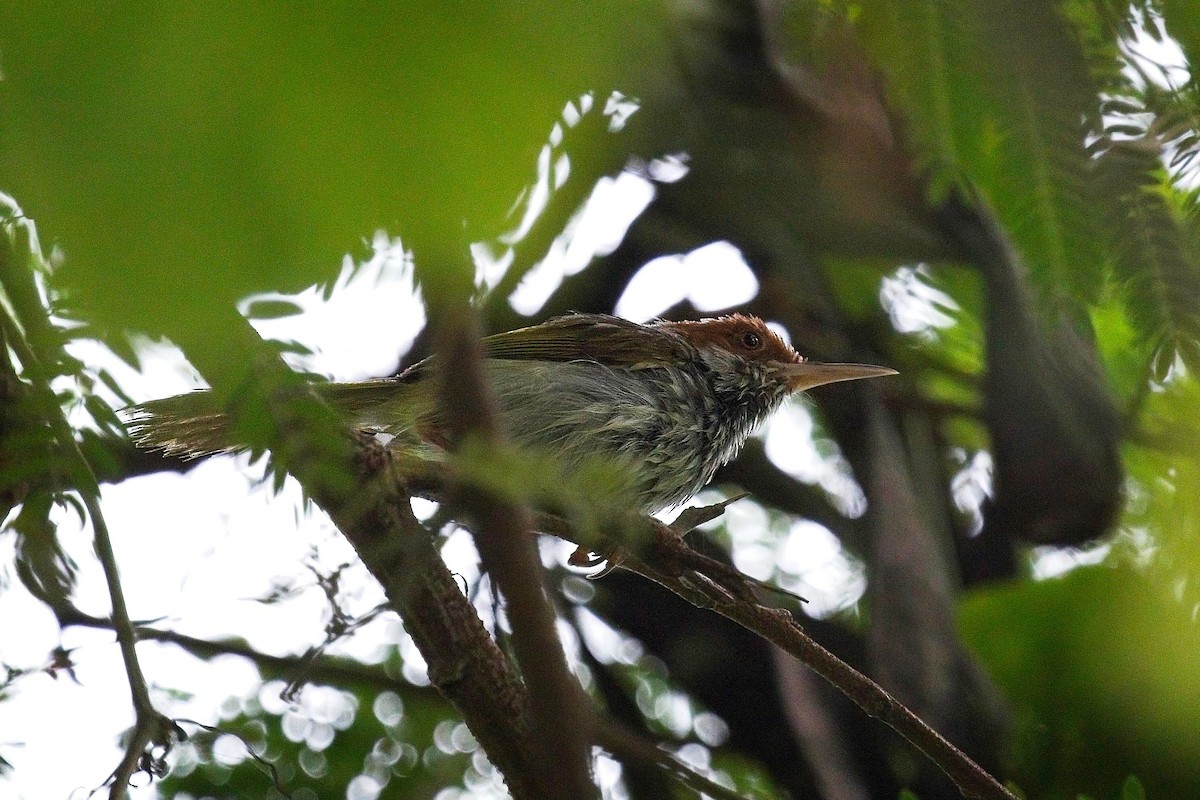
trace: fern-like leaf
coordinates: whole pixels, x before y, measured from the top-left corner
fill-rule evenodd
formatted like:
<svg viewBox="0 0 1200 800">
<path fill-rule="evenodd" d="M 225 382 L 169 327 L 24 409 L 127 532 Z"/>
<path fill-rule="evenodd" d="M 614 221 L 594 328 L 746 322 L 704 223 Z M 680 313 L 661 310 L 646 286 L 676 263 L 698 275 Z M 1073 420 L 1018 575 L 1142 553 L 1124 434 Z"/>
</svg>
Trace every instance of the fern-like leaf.
<svg viewBox="0 0 1200 800">
<path fill-rule="evenodd" d="M 1148 353 L 1151 374 L 1161 381 L 1179 358 L 1193 371 L 1200 369 L 1200 221 L 1200 209 L 1195 192 L 1178 188 L 1186 173 L 1164 165 L 1171 152 L 1180 153 L 1180 111 L 1164 111 L 1163 90 L 1151 87 L 1128 97 L 1110 100 L 1105 107 L 1108 124 L 1102 136 L 1093 143 L 1099 179 L 1105 199 L 1105 241 L 1116 278 L 1124 284 L 1126 303 L 1139 341 Z"/>
<path fill-rule="evenodd" d="M 1084 18 L 1094 32 L 1090 39 L 1076 29 L 1082 25 L 1051 4 L 1001 0 L 962 3 L 948 0 L 867 0 L 854 8 L 855 26 L 887 76 L 892 100 L 905 111 L 920 159 L 936 188 L 964 178 L 974 184 L 993 206 L 1023 252 L 1039 288 L 1058 299 L 1073 297 L 1086 303 L 1099 295 L 1104 279 L 1103 258 L 1097 244 L 1098 224 L 1092 170 L 1084 145 L 1088 121 L 1097 118 L 1096 64 L 1115 59 L 1116 47 L 1103 39 L 1100 23 Z"/>
</svg>

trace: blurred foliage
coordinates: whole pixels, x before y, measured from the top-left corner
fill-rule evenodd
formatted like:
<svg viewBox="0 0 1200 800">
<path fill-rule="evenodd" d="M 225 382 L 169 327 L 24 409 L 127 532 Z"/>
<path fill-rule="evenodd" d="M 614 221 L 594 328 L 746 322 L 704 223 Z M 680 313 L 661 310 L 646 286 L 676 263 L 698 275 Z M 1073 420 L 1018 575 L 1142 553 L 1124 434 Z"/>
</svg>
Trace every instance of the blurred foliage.
<svg viewBox="0 0 1200 800">
<path fill-rule="evenodd" d="M 89 317 L 114 331 L 137 330 L 170 335 L 219 383 L 222 348 L 230 347 L 215 312 L 258 290 L 294 291 L 326 279 L 344 253 L 362 251 L 374 230 L 384 227 L 416 249 L 429 281 L 441 274 L 470 276 L 465 245 L 497 233 L 558 113 L 570 97 L 611 87 L 610 64 L 633 31 L 624 24 L 632 8 L 548 3 L 490 4 L 459 2 L 436 9 L 424 3 L 231 5 L 186 1 L 161 7 L 79 8 L 50 3 L 0 3 L 0 48 L 5 64 L 0 89 L 0 169 L 4 190 L 17 195 L 55 241 L 71 253 L 57 280 Z"/>
<path fill-rule="evenodd" d="M 937 192 L 959 181 L 969 180 L 994 206 L 1044 281 L 1084 302 L 1095 298 L 1103 275 L 1086 157 L 1081 147 L 1084 121 L 1092 116 L 1094 89 L 1085 63 L 1064 18 L 1054 4 L 1006 0 L 990 3 L 962 3 L 928 0 L 912 3 L 881 0 L 857 3 L 856 25 L 871 53 L 890 78 L 889 86 L 905 113 Z"/>
<path fill-rule="evenodd" d="M 68 342 L 87 333 L 86 328 L 65 318 L 59 295 L 49 284 L 49 263 L 42 251 L 35 225 L 9 196 L 0 194 L 0 485 L 0 530 L 12 530 L 17 536 L 16 572 L 26 589 L 55 609 L 66 600 L 75 584 L 76 560 L 61 548 L 51 514 L 55 505 L 75 511 L 82 523 L 88 516 L 83 506 L 100 500 L 94 471 L 113 470 L 113 444 L 123 438 L 123 428 L 112 406 L 97 394 L 101 388 L 120 399 L 124 395 L 108 371 L 85 364 L 68 352 Z"/>
<path fill-rule="evenodd" d="M 962 603 L 960 623 L 964 636 L 1012 702 L 1017 726 L 1013 757 L 1014 779 L 1019 785 L 1038 789 L 1037 797 L 1070 799 L 1080 792 L 1096 797 L 1117 797 L 1128 775 L 1137 775 L 1150 797 L 1186 797 L 1200 785 L 1200 733 L 1192 723 L 1200 714 L 1200 676 L 1194 667 L 1200 650 L 1200 597 L 1195 576 L 1200 575 L 1200 461 L 1195 456 L 1198 442 L 1192 432 L 1183 455 L 1131 446 L 1126 460 L 1130 470 L 1127 507 L 1108 558 L 1102 564 L 1077 568 L 1062 577 L 973 592 Z M 1193 419 L 1200 400 L 1194 380 L 1150 398 L 1156 418 Z"/>
<path fill-rule="evenodd" d="M 970 184 L 993 206 L 1019 247 L 1048 306 L 1075 317 L 1113 292 L 1126 304 L 1141 351 L 1153 354 L 1154 375 L 1164 377 L 1176 355 L 1200 372 L 1200 308 L 1200 256 L 1195 245 L 1200 216 L 1193 171 L 1198 113 L 1196 81 L 1172 82 L 1174 74 L 1144 53 L 1137 35 L 1162 37 L 1159 26 L 1195 31 L 1200 14 L 1194 5 L 1137 3 L 1120 8 L 1092 2 L 1036 3 L 866 0 L 844 4 L 871 55 L 887 76 L 889 93 L 902 109 L 936 197 L 953 184 Z"/>
<path fill-rule="evenodd" d="M 1141 776 L 1152 796 L 1185 797 L 1200 784 L 1200 737 L 1190 723 L 1200 711 L 1200 683 L 1193 668 L 1200 641 L 1191 613 L 1156 576 L 1143 574 L 1132 567 L 1103 565 L 1079 568 L 1060 579 L 1034 582 L 972 594 L 962 608 L 963 633 L 1014 706 L 1016 725 L 1012 779 L 1020 786 L 1038 788 L 1037 797 L 1068 799 L 1082 792 L 1098 797 L 1114 797 L 1129 773 Z"/>
</svg>

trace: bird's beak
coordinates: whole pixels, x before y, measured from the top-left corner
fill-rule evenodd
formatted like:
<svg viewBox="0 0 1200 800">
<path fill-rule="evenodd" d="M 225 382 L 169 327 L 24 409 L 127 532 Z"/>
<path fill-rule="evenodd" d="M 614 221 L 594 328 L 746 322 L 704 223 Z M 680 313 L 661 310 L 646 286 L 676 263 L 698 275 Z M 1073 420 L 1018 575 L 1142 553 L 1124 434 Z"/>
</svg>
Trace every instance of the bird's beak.
<svg viewBox="0 0 1200 800">
<path fill-rule="evenodd" d="M 789 388 L 793 392 L 806 390 L 829 383 L 898 374 L 896 370 L 884 367 L 860 364 L 802 362 L 802 363 L 781 364 L 780 370 L 787 379 Z"/>
</svg>

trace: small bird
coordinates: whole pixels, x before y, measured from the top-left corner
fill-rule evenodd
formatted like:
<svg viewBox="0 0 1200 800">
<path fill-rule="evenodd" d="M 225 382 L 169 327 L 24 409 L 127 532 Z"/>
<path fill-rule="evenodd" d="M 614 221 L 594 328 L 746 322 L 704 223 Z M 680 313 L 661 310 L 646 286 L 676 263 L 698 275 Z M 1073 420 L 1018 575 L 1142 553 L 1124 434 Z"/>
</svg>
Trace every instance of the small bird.
<svg viewBox="0 0 1200 800">
<path fill-rule="evenodd" d="M 706 485 L 718 468 L 733 458 L 753 431 L 793 393 L 833 382 L 896 374 L 895 370 L 871 365 L 819 363 L 805 360 L 759 318 L 737 314 L 696 321 L 657 321 L 643 325 L 609 315 L 574 314 L 482 339 L 486 373 L 499 406 L 499 421 L 511 442 L 551 456 L 568 474 L 601 457 L 630 475 L 632 497 L 639 510 L 652 513 L 683 504 Z M 440 360 L 431 356 L 392 378 L 349 383 L 317 384 L 314 390 L 356 428 L 418 438 L 433 445 L 445 446 L 445 422 L 436 404 Z M 205 390 L 135 405 L 126 410 L 131 436 L 139 446 L 193 457 L 241 449 L 232 438 L 228 417 Z"/>
</svg>

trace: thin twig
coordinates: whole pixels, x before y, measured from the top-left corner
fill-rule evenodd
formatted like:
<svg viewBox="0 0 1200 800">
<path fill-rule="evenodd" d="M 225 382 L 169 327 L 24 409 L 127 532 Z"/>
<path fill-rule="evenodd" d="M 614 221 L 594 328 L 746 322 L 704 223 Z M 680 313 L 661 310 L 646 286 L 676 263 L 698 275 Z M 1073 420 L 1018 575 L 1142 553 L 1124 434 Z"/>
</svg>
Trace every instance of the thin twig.
<svg viewBox="0 0 1200 800">
<path fill-rule="evenodd" d="M 313 656 L 307 653 L 293 656 L 276 656 L 259 651 L 240 639 L 213 640 L 200 638 L 172 630 L 137 624 L 135 630 L 138 640 L 173 644 L 202 659 L 207 659 L 217 655 L 235 655 L 248 659 L 256 665 L 266 678 L 288 679 L 301 673 L 308 682 L 328 682 L 342 685 L 361 684 L 380 689 L 397 689 L 397 682 L 378 669 L 354 660 L 320 654 Z M 71 606 L 53 608 L 56 617 L 61 625 L 113 630 L 113 624 L 110 619 L 88 615 Z M 405 692 L 422 691 L 434 697 L 437 689 L 404 685 Z"/>
<path fill-rule="evenodd" d="M 599 746 L 622 759 L 644 763 L 663 770 L 680 783 L 698 794 L 721 800 L 747 800 L 744 796 L 695 771 L 677 756 L 658 746 L 639 733 L 630 729 L 611 719 L 603 719 L 596 728 L 596 739 Z"/>
<path fill-rule="evenodd" d="M 47 419 L 70 475 L 73 485 L 79 493 L 92 524 L 95 550 L 104 573 L 113 615 L 113 624 L 129 685 L 135 716 L 135 724 L 122 759 L 109 778 L 111 800 L 121 800 L 126 796 L 130 780 L 137 771 L 161 772 L 161 758 L 182 733 L 174 723 L 154 707 L 136 652 L 137 637 L 130 619 L 121 586 L 118 566 L 105 520 L 98 503 L 99 485 L 89 463 L 80 449 L 70 426 L 49 387 L 50 377 L 23 337 L 10 329 L 9 346 L 13 347 L 47 411 Z M 151 751 L 153 747 L 162 748 L 164 752 L 155 756 Z M 7 324 L 12 322 L 4 315 Z"/>
<path fill-rule="evenodd" d="M 90 492 L 84 492 L 84 502 L 93 524 L 96 551 L 104 571 L 113 610 L 114 628 L 128 677 L 135 714 L 135 727 L 129 739 L 124 756 L 111 778 L 110 800 L 120 800 L 126 796 L 130 780 L 138 770 L 147 770 L 157 775 L 161 773 L 159 762 L 164 753 L 158 756 L 152 756 L 148 749 L 157 746 L 168 751 L 175 740 L 183 738 L 181 730 L 168 718 L 156 710 L 149 696 L 149 691 L 136 654 L 136 635 L 129 617 L 120 583 L 117 562 L 99 506 Z"/>
<path fill-rule="evenodd" d="M 666 570 L 657 560 L 654 565 L 631 558 L 624 566 L 681 596 L 698 591 L 705 595 L 714 611 L 770 641 L 814 670 L 871 716 L 881 720 L 928 756 L 951 779 L 966 798 L 985 800 L 1016 800 L 1015 796 L 961 751 L 875 682 L 847 664 L 810 637 L 786 610 L 768 608 L 746 600 L 741 590 L 732 597 L 713 591 L 702 583 L 687 582 L 682 575 L 673 574 L 681 563 L 705 576 L 711 570 L 720 577 L 712 579 L 724 586 L 731 580 L 728 566 L 692 551 L 667 526 L 661 526 L 655 548 L 656 558 L 667 563 Z M 750 583 L 746 581 L 744 592 L 750 592 Z"/>
<path fill-rule="evenodd" d="M 811 638 L 786 610 L 767 608 L 754 600 L 753 582 L 734 568 L 692 550 L 674 528 L 651 518 L 639 517 L 618 525 L 627 529 L 643 530 L 649 524 L 655 538 L 650 545 L 628 556 L 619 566 L 653 581 L 698 607 L 710 609 L 768 640 L 814 670 L 871 716 L 881 720 L 927 756 L 953 781 L 965 798 L 972 800 L 1016 800 L 1015 796 L 982 768 L 869 677 L 857 671 Z M 566 520 L 552 515 L 540 515 L 538 530 L 585 546 Z"/>
</svg>

